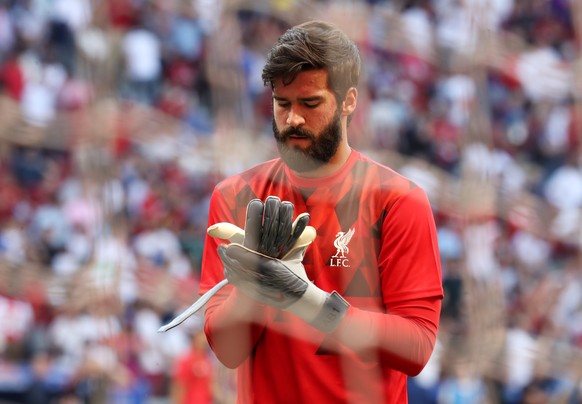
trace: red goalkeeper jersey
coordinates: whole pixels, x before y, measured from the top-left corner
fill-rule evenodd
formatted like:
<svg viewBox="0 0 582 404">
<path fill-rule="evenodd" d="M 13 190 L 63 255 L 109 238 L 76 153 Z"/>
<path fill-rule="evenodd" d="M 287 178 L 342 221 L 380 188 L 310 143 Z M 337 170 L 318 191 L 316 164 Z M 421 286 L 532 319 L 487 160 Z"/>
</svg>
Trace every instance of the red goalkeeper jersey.
<svg viewBox="0 0 582 404">
<path fill-rule="evenodd" d="M 430 204 L 423 190 L 391 169 L 375 162 L 354 150 L 341 169 L 329 177 L 310 179 L 297 176 L 279 159 L 271 160 L 218 183 L 211 197 L 208 225 L 227 221 L 244 228 L 247 203 L 254 198 L 264 200 L 269 194 L 294 203 L 295 213 L 310 212 L 310 223 L 317 231 L 317 238 L 308 248 L 303 261 L 307 275 L 320 289 L 339 292 L 352 305 L 346 315 L 371 314 L 369 320 L 377 322 L 388 321 L 382 313 L 393 313 L 422 325 L 428 340 L 419 356 L 428 356 L 436 338 L 441 300 L 443 296 L 440 265 L 435 226 Z M 407 403 L 406 374 L 418 373 L 421 369 L 401 370 L 410 368 L 408 359 L 378 349 L 363 356 L 347 350 L 340 352 L 323 348 L 325 340 L 334 337 L 320 332 L 288 312 L 265 306 L 265 323 L 249 325 L 248 336 L 241 336 L 240 342 L 249 354 L 238 368 L 238 402 L 246 403 Z M 207 236 L 202 264 L 201 295 L 223 279 L 223 267 L 216 251 L 220 241 Z M 211 347 L 218 330 L 214 314 L 234 288 L 228 285 L 208 303 L 205 328 Z M 280 331 L 283 327 L 294 328 L 294 335 L 304 335 L 309 338 L 297 338 Z M 400 332 L 386 323 L 386 333 Z"/>
</svg>

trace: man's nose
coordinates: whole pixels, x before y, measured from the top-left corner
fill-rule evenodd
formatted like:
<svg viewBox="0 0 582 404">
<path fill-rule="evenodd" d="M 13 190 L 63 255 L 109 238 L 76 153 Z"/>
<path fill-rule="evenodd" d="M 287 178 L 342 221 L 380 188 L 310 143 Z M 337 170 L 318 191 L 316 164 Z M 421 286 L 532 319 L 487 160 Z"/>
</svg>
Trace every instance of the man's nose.
<svg viewBox="0 0 582 404">
<path fill-rule="evenodd" d="M 290 126 L 293 127 L 297 127 L 303 125 L 305 122 L 304 118 L 298 113 L 293 109 L 290 109 L 286 123 Z"/>
</svg>

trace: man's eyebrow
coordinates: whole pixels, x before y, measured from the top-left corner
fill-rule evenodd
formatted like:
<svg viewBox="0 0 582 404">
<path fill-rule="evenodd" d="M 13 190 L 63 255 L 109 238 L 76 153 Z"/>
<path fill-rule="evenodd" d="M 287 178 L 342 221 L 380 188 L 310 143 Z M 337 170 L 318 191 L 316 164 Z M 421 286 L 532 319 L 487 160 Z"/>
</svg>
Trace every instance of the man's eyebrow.
<svg viewBox="0 0 582 404">
<path fill-rule="evenodd" d="M 302 97 L 298 97 L 298 100 L 302 102 L 308 102 L 319 101 L 324 99 L 324 97 L 319 95 L 313 95 L 315 96 Z M 274 99 L 278 101 L 288 101 L 288 98 L 280 96 L 274 95 L 273 94 L 273 99 Z"/>
</svg>

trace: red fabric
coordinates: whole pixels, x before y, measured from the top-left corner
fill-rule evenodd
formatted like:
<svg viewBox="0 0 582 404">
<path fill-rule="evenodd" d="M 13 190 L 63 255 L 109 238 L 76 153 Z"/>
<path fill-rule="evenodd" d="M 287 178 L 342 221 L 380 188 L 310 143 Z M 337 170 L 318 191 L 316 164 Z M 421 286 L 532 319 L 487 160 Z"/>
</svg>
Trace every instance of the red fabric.
<svg viewBox="0 0 582 404">
<path fill-rule="evenodd" d="M 25 82 L 23 74 L 17 59 L 13 58 L 6 61 L 0 70 L 0 82 L 5 88 L 5 90 L 8 96 L 17 101 L 20 101 L 24 87 Z"/>
<path fill-rule="evenodd" d="M 106 4 L 109 20 L 113 26 L 124 29 L 133 26 L 137 20 L 137 11 L 133 5 L 131 0 L 108 0 Z"/>
<path fill-rule="evenodd" d="M 501 68 L 498 72 L 500 74 L 500 78 L 503 84 L 512 90 L 518 89 L 522 87 L 520 79 L 517 73 L 517 65 L 519 61 L 519 55 L 509 57 L 505 64 Z"/>
<path fill-rule="evenodd" d="M 183 400 L 176 404 L 213 404 L 212 391 L 212 382 L 214 375 L 212 360 L 207 351 L 192 350 L 177 360 L 175 371 L 174 381 L 180 384 L 184 390 Z"/>
<path fill-rule="evenodd" d="M 369 325 L 366 335 L 376 334 L 380 343 L 364 356 L 342 346 L 330 351 L 335 335 L 324 335 L 289 313 L 264 306 L 256 306 L 257 323 L 252 325 L 237 323 L 225 330 L 224 324 L 236 308 L 236 294 L 229 284 L 207 304 L 205 330 L 211 346 L 221 361 L 231 367 L 238 366 L 239 394 L 240 403 L 293 402 L 340 403 L 345 402 L 407 403 L 406 376 L 418 373 L 428 360 L 436 339 L 442 292 L 439 256 L 434 222 L 430 206 L 424 192 L 409 180 L 353 151 L 347 163 L 338 172 L 327 178 L 309 179 L 296 177 L 277 158 L 224 181 L 216 187 L 210 202 L 209 225 L 225 220 L 244 228 L 246 205 L 250 199 L 276 195 L 295 204 L 295 213 L 309 212 L 318 237 L 307 250 L 304 260 L 307 275 L 322 290 L 339 292 L 351 305 L 344 321 Z M 223 269 L 216 252 L 218 240 L 208 237 L 202 263 L 201 294 L 223 279 Z M 355 231 L 343 257 L 333 245 L 339 232 Z M 382 346 L 399 346 L 397 352 L 386 352 Z"/>
<path fill-rule="evenodd" d="M 195 86 L 198 74 L 198 69 L 196 65 L 186 60 L 179 58 L 171 60 L 167 68 L 167 77 L 170 83 L 176 86 L 184 88 L 191 88 Z"/>
<path fill-rule="evenodd" d="M 0 220 L 7 220 L 13 216 L 13 210 L 18 202 L 25 200 L 26 193 L 20 188 L 9 174 L 0 169 L 0 188 L 2 195 L 0 199 Z"/>
<path fill-rule="evenodd" d="M 460 143 L 461 133 L 459 128 L 446 119 L 437 119 L 430 122 L 428 128 L 430 136 L 434 140 L 435 156 L 438 162 L 444 166 L 455 163 L 459 159 L 460 151 Z"/>
</svg>

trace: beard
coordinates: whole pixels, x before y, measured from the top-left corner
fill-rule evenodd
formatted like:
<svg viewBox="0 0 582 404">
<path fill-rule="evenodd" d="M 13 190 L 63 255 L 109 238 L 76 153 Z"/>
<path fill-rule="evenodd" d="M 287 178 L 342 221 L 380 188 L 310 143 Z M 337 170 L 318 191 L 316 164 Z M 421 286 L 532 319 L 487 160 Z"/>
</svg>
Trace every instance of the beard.
<svg viewBox="0 0 582 404">
<path fill-rule="evenodd" d="M 274 135 L 281 158 L 288 167 L 295 172 L 302 173 L 312 171 L 328 163 L 338 150 L 342 137 L 340 115 L 339 110 L 327 126 L 316 136 L 313 132 L 299 128 L 292 127 L 280 132 L 277 127 L 274 118 L 272 123 Z M 311 144 L 306 148 L 302 148 L 295 146 L 288 146 L 285 141 L 292 135 L 302 136 L 310 140 Z"/>
</svg>

